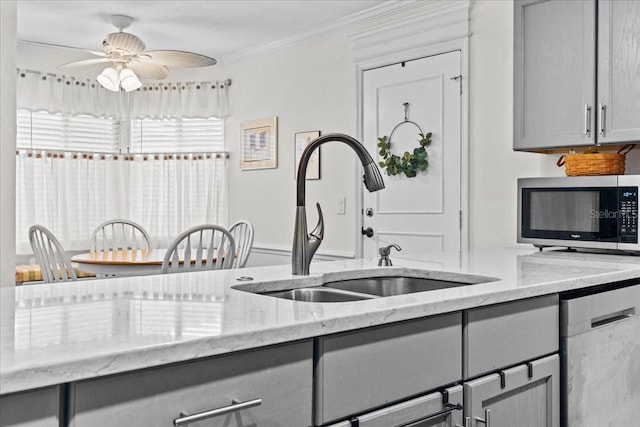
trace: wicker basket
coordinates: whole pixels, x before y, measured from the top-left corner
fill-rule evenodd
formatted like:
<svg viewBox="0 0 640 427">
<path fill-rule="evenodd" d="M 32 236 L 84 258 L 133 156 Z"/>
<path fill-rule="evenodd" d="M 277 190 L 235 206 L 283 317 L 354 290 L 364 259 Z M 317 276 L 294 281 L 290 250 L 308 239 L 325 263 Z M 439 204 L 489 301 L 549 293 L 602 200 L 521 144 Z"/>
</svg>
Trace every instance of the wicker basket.
<svg viewBox="0 0 640 427">
<path fill-rule="evenodd" d="M 569 154 L 565 156 L 564 161 L 566 173 L 567 176 L 605 175 L 623 175 L 625 172 L 625 155 L 614 153 L 589 153 L 587 154 Z"/>
</svg>

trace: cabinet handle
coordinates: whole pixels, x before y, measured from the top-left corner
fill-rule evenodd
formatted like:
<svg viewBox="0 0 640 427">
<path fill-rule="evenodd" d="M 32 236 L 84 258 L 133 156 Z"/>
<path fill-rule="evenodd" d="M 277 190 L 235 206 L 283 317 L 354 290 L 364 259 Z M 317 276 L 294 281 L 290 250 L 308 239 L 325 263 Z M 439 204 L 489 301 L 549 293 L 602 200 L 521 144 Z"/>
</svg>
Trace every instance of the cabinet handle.
<svg viewBox="0 0 640 427">
<path fill-rule="evenodd" d="M 606 107 L 603 103 L 599 103 L 599 134 L 604 136 L 605 130 L 605 117 Z"/>
<path fill-rule="evenodd" d="M 446 415 L 455 410 L 461 410 L 464 408 L 459 404 L 453 405 L 448 403 L 445 408 L 437 412 L 415 420 L 396 426 L 397 427 L 410 427 L 415 426 L 429 420 L 431 420 L 441 416 Z"/>
<path fill-rule="evenodd" d="M 490 427 L 490 416 L 491 412 L 490 409 L 485 409 L 485 416 L 483 420 L 483 418 L 475 417 L 476 421 L 479 422 L 484 423 L 486 427 Z"/>
<path fill-rule="evenodd" d="M 173 422 L 174 426 L 180 426 L 199 421 L 204 419 L 237 411 L 261 405 L 262 400 L 259 398 L 243 402 L 236 401 L 236 399 L 232 400 L 232 405 L 198 413 L 197 414 L 189 415 L 182 413 L 180 418 L 176 418 Z"/>
<path fill-rule="evenodd" d="M 591 319 L 591 328 L 595 328 L 630 318 L 635 317 L 635 307 L 634 307 L 612 313 L 606 315 Z"/>
<path fill-rule="evenodd" d="M 589 135 L 591 131 L 591 106 L 585 103 L 584 108 L 584 133 L 585 135 Z"/>
</svg>

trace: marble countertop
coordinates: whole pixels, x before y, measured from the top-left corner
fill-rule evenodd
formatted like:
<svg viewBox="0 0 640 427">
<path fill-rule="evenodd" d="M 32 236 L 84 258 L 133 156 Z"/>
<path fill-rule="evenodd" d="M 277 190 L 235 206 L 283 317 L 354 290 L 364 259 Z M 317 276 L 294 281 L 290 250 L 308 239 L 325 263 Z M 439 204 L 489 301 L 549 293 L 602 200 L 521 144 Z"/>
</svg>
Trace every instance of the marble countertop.
<svg viewBox="0 0 640 427">
<path fill-rule="evenodd" d="M 4 288 L 0 289 L 0 390 L 2 394 L 215 355 L 415 318 L 640 277 L 640 257 L 547 251 L 539 252 L 529 246 L 433 255 L 421 262 L 393 258 L 394 267 L 377 267 L 375 260 L 355 260 L 313 263 L 310 276 L 293 276 L 289 265 L 206 272 L 83 281 Z M 373 275 L 404 275 L 455 280 L 469 274 L 497 279 L 490 282 L 419 293 L 343 303 L 320 303 L 298 302 L 247 292 L 236 288 L 273 290 L 320 285 L 324 282 Z M 237 281 L 240 276 L 252 276 L 252 282 Z"/>
</svg>

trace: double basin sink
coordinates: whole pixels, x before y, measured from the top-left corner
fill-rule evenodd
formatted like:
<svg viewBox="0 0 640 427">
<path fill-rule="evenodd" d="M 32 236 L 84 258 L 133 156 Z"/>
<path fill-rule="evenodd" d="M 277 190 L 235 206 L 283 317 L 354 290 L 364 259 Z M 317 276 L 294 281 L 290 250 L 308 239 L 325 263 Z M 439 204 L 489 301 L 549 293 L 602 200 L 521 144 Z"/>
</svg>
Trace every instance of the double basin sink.
<svg viewBox="0 0 640 427">
<path fill-rule="evenodd" d="M 490 282 L 499 279 L 488 277 L 469 275 L 465 278 L 456 280 L 441 280 L 432 278 L 400 276 L 369 277 L 327 282 L 319 286 L 292 289 L 280 291 L 261 293 L 269 296 L 297 301 L 312 302 L 341 302 L 360 301 L 370 299 L 450 288 Z"/>
</svg>

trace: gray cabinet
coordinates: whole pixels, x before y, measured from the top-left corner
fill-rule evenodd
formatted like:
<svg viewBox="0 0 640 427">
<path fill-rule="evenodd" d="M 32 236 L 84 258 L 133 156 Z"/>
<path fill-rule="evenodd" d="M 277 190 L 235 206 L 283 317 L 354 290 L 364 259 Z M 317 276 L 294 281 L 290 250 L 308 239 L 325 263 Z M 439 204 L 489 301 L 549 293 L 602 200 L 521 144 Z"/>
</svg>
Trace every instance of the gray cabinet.
<svg viewBox="0 0 640 427">
<path fill-rule="evenodd" d="M 320 425 L 347 418 L 452 384 L 462 379 L 462 312 L 453 313 L 317 338 L 317 359 L 315 367 L 315 424 Z"/>
<path fill-rule="evenodd" d="M 223 425 L 229 427 L 246 427 L 251 426 L 270 427 L 311 426 L 312 382 L 312 341 L 302 342 L 244 352 L 152 369 L 73 383 L 70 387 L 69 414 L 71 427 L 100 426 L 172 426 L 176 421 L 187 416 L 201 414 L 203 421 L 179 422 L 175 425 L 204 426 Z M 218 415 L 204 417 L 216 409 Z"/>
<path fill-rule="evenodd" d="M 514 150 L 543 149 L 594 144 L 593 126 L 595 117 L 595 1 L 553 0 L 516 0 L 514 7 Z"/>
<path fill-rule="evenodd" d="M 469 418 L 465 425 L 469 427 L 483 427 L 487 426 L 496 427 L 558 427 L 560 422 L 559 376 L 559 356 L 556 354 L 505 370 L 464 383 L 465 418 Z"/>
<path fill-rule="evenodd" d="M 59 388 L 56 386 L 25 392 L 6 395 L 0 397 L 0 427 L 58 427 L 59 423 Z"/>
<path fill-rule="evenodd" d="M 534 298 L 472 309 L 465 312 L 464 346 L 465 350 L 464 365 L 464 403 L 465 427 L 487 426 L 498 427 L 559 427 L 560 414 L 559 339 L 559 295 L 553 294 Z"/>
<path fill-rule="evenodd" d="M 640 36 L 640 2 L 633 0 L 516 0 L 514 7 L 514 150 L 538 150 L 599 144 L 619 144 L 640 140 L 640 58 L 637 41 Z"/>
<path fill-rule="evenodd" d="M 597 87 L 598 141 L 601 144 L 640 141 L 640 2 L 636 0 L 599 0 L 598 5 L 598 83 Z"/>
<path fill-rule="evenodd" d="M 465 351 L 464 366 L 464 379 L 471 378 L 509 366 L 538 358 L 559 351 L 559 296 L 554 294 L 534 298 L 472 309 L 465 312 L 464 347 Z"/>
</svg>

